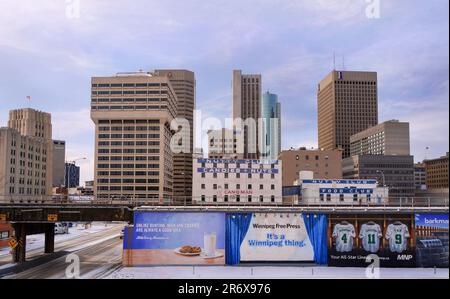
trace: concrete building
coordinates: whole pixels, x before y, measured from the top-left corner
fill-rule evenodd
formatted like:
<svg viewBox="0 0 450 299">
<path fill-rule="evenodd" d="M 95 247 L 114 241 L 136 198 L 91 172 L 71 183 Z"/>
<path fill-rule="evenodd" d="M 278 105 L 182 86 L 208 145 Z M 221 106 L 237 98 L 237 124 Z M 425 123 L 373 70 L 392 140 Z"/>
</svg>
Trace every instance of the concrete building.
<svg viewBox="0 0 450 299">
<path fill-rule="evenodd" d="M 262 146 L 261 151 L 261 159 L 277 159 L 279 154 L 281 151 L 281 103 L 278 102 L 278 95 L 267 92 L 263 94 L 261 104 L 261 118 L 263 122 L 262 127 L 261 142 Z"/>
<path fill-rule="evenodd" d="M 389 196 L 387 187 L 379 187 L 377 180 L 347 180 L 343 179 L 339 180 L 317 179 L 313 179 L 312 172 L 300 172 L 299 177 L 300 194 L 301 194 L 299 203 L 309 205 L 314 204 L 318 204 L 322 205 L 327 204 L 359 205 L 360 204 L 384 204 L 388 202 Z"/>
<path fill-rule="evenodd" d="M 73 162 L 74 163 L 70 162 L 69 163 L 65 163 L 65 175 L 64 184 L 65 188 L 75 188 L 79 186 L 80 186 L 80 167 L 78 166 Z"/>
<path fill-rule="evenodd" d="M 425 164 L 420 162 L 415 164 L 414 165 L 414 180 L 415 190 L 425 190 L 427 189 L 426 182 L 426 171 Z"/>
<path fill-rule="evenodd" d="M 50 113 L 48 113 L 29 108 L 25 108 L 23 109 L 11 110 L 9 113 L 8 127 L 15 129 L 23 136 L 35 137 L 42 138 L 48 140 L 52 139 L 52 132 L 51 117 Z"/>
<path fill-rule="evenodd" d="M 243 130 L 244 136 L 244 148 L 243 157 L 246 159 L 258 159 L 260 156 L 260 130 L 258 125 L 261 114 L 262 79 L 260 74 L 242 74 L 241 70 L 233 70 L 232 91 L 233 99 L 232 104 L 233 120 L 240 119 L 247 124 L 247 125 L 235 128 L 239 131 Z"/>
<path fill-rule="evenodd" d="M 60 187 L 65 185 L 65 141 L 55 140 L 53 140 L 53 144 L 52 173 L 53 174 L 52 185 L 54 187 Z"/>
<path fill-rule="evenodd" d="M 320 178 L 325 179 L 342 179 L 342 151 L 336 149 L 330 150 L 319 150 L 321 149 L 308 150 L 305 148 L 298 148 L 300 149 L 283 150 L 279 156 L 279 160 L 283 161 L 282 182 L 282 186 L 293 186 L 294 181 L 298 179 L 298 175 L 300 171 L 312 171 L 313 175 L 313 178 L 318 179 Z"/>
<path fill-rule="evenodd" d="M 415 189 L 414 182 L 414 161 L 413 156 L 405 155 L 361 155 L 347 158 L 343 160 L 343 179 L 359 179 L 361 180 L 372 179 L 376 180 L 385 186 L 389 188 L 389 195 L 392 200 L 397 200 L 401 198 L 413 198 Z"/>
<path fill-rule="evenodd" d="M 15 129 L 4 127 L 0 129 L 0 201 L 7 202 L 13 201 L 34 202 L 50 199 L 52 192 L 52 154 L 51 156 L 52 145 L 51 140 L 47 140 L 41 137 L 23 136 Z"/>
<path fill-rule="evenodd" d="M 208 138 L 208 157 L 212 159 L 243 159 L 243 148 L 244 144 L 242 139 L 242 135 L 235 130 L 227 129 L 223 128 L 219 130 L 210 130 L 207 132 Z"/>
<path fill-rule="evenodd" d="M 174 132 L 170 126 L 171 121 L 177 116 L 177 97 L 169 77 L 147 72 L 137 72 L 133 73 L 119 73 L 115 76 L 105 77 L 92 77 L 91 118 L 96 125 L 95 138 L 95 194 L 97 198 L 121 199 L 126 200 L 133 199 L 157 201 L 170 200 L 173 196 L 173 153 L 170 147 L 170 142 Z"/>
<path fill-rule="evenodd" d="M 225 203 L 282 203 L 282 197 L 281 174 L 282 166 L 282 162 L 277 160 L 270 161 L 266 160 L 239 160 L 217 159 L 195 159 L 194 164 L 193 198 L 194 202 Z"/>
<path fill-rule="evenodd" d="M 358 155 L 410 155 L 410 145 L 409 122 L 400 122 L 397 120 L 390 120 L 377 125 L 355 134 L 350 137 L 350 150 L 351 156 Z"/>
<path fill-rule="evenodd" d="M 167 76 L 169 79 L 177 98 L 177 118 L 186 119 L 189 123 L 189 130 L 185 130 L 186 133 L 182 139 L 189 140 L 189 144 L 177 144 L 183 151 L 180 153 L 175 153 L 173 159 L 173 195 L 175 200 L 183 200 L 192 196 L 192 164 L 193 158 L 194 126 L 193 115 L 195 108 L 196 86 L 195 76 L 194 72 L 186 70 L 155 70 L 155 75 Z"/>
<path fill-rule="evenodd" d="M 343 158 L 350 157 L 350 136 L 374 126 L 378 124 L 378 105 L 377 82 L 377 72 L 335 71 L 335 70 L 330 73 L 319 83 L 317 92 L 318 104 L 318 137 L 319 147 L 327 150 L 339 148 L 343 150 Z"/>
<path fill-rule="evenodd" d="M 52 193 L 53 143 L 51 139 L 52 135 L 51 115 L 48 113 L 29 108 L 13 110 L 9 112 L 8 128 L 0 128 L 0 201 L 16 201 L 37 202 L 49 199 Z"/>
<path fill-rule="evenodd" d="M 430 159 L 423 162 L 425 166 L 426 172 L 426 184 L 428 189 L 449 189 L 449 154 L 447 151 L 446 155 L 436 159 Z"/>
</svg>

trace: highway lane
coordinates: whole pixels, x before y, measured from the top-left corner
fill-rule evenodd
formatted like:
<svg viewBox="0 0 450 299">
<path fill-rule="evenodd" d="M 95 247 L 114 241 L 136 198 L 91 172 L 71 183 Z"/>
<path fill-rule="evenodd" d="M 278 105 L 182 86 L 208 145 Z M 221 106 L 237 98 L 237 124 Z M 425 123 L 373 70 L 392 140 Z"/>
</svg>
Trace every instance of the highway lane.
<svg viewBox="0 0 450 299">
<path fill-rule="evenodd" d="M 70 261 L 66 263 L 67 254 L 76 254 L 80 262 L 79 266 L 80 274 L 78 278 L 87 278 L 85 279 L 101 278 L 115 270 L 121 268 L 122 254 L 122 239 L 119 238 L 120 228 L 116 228 L 103 235 L 97 235 L 91 238 L 83 244 L 73 244 L 72 251 L 69 249 L 67 253 L 60 257 L 19 273 L 13 275 L 2 277 L 8 279 L 62 279 L 66 278 L 66 270 L 69 266 L 73 266 Z"/>
<path fill-rule="evenodd" d="M 94 240 L 97 240 L 107 235 L 120 233 L 123 228 L 124 224 L 123 224 L 112 223 L 108 224 L 109 228 L 96 232 L 88 233 L 90 234 L 77 235 L 72 238 L 65 240 L 59 241 L 55 240 L 55 252 L 64 251 L 70 251 L 71 248 L 78 246 L 82 246 L 91 242 Z M 27 261 L 31 261 L 42 256 L 46 255 L 44 252 L 44 246 L 31 250 L 27 250 L 26 257 Z M 12 256 L 8 254 L 0 256 L 0 266 L 7 264 L 12 263 Z"/>
</svg>

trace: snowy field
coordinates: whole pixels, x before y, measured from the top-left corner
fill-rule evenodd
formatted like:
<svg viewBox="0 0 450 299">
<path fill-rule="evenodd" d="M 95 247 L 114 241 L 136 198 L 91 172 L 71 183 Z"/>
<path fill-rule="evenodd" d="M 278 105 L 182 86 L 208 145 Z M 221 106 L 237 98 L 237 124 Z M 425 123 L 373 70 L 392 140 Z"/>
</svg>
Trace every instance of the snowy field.
<svg viewBox="0 0 450 299">
<path fill-rule="evenodd" d="M 108 279 L 351 279 L 363 279 L 367 278 L 365 268 L 346 268 L 324 267 L 302 267 L 280 266 L 243 266 L 231 267 L 223 266 L 175 267 L 149 267 L 123 268 L 114 272 L 106 277 Z M 380 269 L 379 278 L 386 279 L 449 279 L 449 269 L 428 269 L 416 268 L 412 269 L 398 268 Z"/>
<path fill-rule="evenodd" d="M 75 226 L 69 228 L 69 234 L 55 234 L 55 245 L 61 242 L 68 241 L 79 237 L 85 235 L 87 235 L 102 231 L 111 228 L 114 224 L 109 223 L 106 227 L 104 222 L 93 222 L 91 227 L 86 229 L 83 224 L 78 224 Z M 27 252 L 44 248 L 45 234 L 38 234 L 36 235 L 31 235 L 27 236 Z M 9 255 L 11 249 L 8 247 L 0 248 L 0 258 L 4 256 Z"/>
</svg>

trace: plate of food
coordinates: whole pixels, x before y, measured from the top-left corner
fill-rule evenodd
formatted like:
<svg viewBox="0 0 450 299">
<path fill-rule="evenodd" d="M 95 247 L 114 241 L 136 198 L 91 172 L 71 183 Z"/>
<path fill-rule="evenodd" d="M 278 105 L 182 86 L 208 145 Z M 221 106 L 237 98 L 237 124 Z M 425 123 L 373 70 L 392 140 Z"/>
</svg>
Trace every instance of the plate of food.
<svg viewBox="0 0 450 299">
<path fill-rule="evenodd" d="M 174 251 L 175 253 L 186 256 L 197 256 L 201 254 L 202 250 L 200 247 L 192 246 L 181 246 L 183 247 L 176 248 Z"/>
</svg>

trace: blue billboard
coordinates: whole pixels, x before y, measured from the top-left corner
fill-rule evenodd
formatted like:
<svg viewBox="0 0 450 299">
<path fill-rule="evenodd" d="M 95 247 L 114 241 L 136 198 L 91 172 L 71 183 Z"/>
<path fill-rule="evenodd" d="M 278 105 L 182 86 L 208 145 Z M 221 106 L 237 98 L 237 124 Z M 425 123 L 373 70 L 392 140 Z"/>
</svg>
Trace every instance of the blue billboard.
<svg viewBox="0 0 450 299">
<path fill-rule="evenodd" d="M 225 213 L 187 213 L 165 212 L 143 212 L 135 211 L 134 226 L 124 238 L 124 255 L 131 261 L 130 264 L 137 265 L 152 265 L 161 264 L 184 265 L 188 264 L 192 265 L 203 264 L 224 264 L 225 246 Z"/>
</svg>

